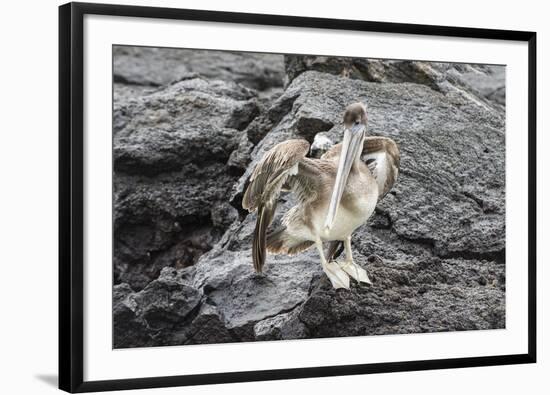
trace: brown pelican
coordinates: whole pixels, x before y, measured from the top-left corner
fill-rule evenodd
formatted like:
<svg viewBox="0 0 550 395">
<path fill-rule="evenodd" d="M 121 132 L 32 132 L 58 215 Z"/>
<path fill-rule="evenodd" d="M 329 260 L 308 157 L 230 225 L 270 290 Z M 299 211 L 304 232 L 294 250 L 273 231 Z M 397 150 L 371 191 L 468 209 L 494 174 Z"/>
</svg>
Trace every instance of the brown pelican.
<svg viewBox="0 0 550 395">
<path fill-rule="evenodd" d="M 344 116 L 344 131 L 343 142 L 334 146 L 318 159 L 306 157 L 310 146 L 307 141 L 300 139 L 286 140 L 270 149 L 257 164 L 250 178 L 250 183 L 243 197 L 243 207 L 250 212 L 258 211 L 253 241 L 253 262 L 256 272 L 261 272 L 265 262 L 266 250 L 275 254 L 297 254 L 315 245 L 319 251 L 322 268 L 335 288 L 349 288 L 350 276 L 359 282 L 370 283 L 367 272 L 353 261 L 351 246 L 351 234 L 371 216 L 377 203 L 392 187 L 397 177 L 400 157 L 397 145 L 393 140 L 383 137 L 366 137 L 367 115 L 365 104 L 356 103 L 347 107 Z M 281 227 L 266 235 L 267 229 L 273 218 L 279 194 L 283 189 L 292 191 L 298 203 L 284 215 Z M 327 260 L 323 251 L 323 242 L 332 242 L 332 250 L 337 243 L 344 242 L 345 262 Z"/>
</svg>

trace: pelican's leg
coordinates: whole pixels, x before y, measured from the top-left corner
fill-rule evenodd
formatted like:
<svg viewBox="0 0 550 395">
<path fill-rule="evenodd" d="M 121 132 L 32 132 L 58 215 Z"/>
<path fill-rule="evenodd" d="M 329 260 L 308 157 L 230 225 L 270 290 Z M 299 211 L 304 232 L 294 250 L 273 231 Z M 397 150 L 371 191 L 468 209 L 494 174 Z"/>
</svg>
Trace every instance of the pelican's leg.
<svg viewBox="0 0 550 395">
<path fill-rule="evenodd" d="M 353 261 L 351 246 L 351 235 L 345 239 L 344 243 L 345 249 L 345 262 L 340 263 L 340 267 L 350 276 L 358 282 L 362 282 L 372 284 L 365 270 Z"/>
<path fill-rule="evenodd" d="M 319 252 L 322 266 L 323 270 L 331 282 L 335 289 L 342 288 L 350 289 L 349 278 L 347 274 L 340 267 L 336 262 L 327 262 L 323 250 L 322 240 L 317 239 L 316 246 Z"/>
</svg>

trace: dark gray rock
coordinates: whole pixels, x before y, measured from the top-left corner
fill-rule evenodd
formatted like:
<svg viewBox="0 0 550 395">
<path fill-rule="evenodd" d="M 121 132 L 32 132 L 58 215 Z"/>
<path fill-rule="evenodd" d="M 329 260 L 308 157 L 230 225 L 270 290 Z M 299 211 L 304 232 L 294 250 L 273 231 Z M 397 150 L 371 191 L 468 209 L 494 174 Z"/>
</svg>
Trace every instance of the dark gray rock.
<svg viewBox="0 0 550 395">
<path fill-rule="evenodd" d="M 307 297 L 311 287 L 312 280 L 321 273 L 315 254 L 311 252 L 299 257 L 271 257 L 270 264 L 264 274 L 258 275 L 251 270 L 251 258 L 250 251 L 233 251 L 228 250 L 214 250 L 204 255 L 196 265 L 196 271 L 193 285 L 204 292 L 224 317 L 226 327 L 239 333 L 241 338 L 254 340 L 253 326 L 259 321 L 293 309 L 303 302 Z M 244 233 L 247 229 L 241 229 Z"/>
<path fill-rule="evenodd" d="M 215 306 L 214 306 L 206 302 L 202 304 L 201 308 L 196 317 L 190 324 L 190 325 L 184 328 L 185 338 L 185 342 L 179 341 L 177 332 L 173 339 L 173 344 L 202 344 L 225 343 L 229 343 L 240 340 L 233 336 L 231 331 L 226 327 L 224 318 Z"/>
<path fill-rule="evenodd" d="M 183 267 L 191 265 L 218 240 L 223 232 L 237 217 L 237 212 L 226 200 L 237 175 L 226 164 L 246 132 L 239 130 L 257 114 L 256 93 L 236 83 L 191 78 L 151 93 L 115 103 L 115 136 L 114 140 L 115 254 L 115 282 L 127 282 L 135 290 L 141 289 L 158 276 L 164 266 Z"/>
<path fill-rule="evenodd" d="M 141 291 L 135 294 L 133 298 L 136 304 L 140 316 L 151 330 L 159 331 L 173 328 L 176 325 L 181 322 L 198 306 L 202 296 L 199 290 L 190 286 L 181 277 L 172 275 L 174 269 L 165 268 L 158 279 L 151 282 Z"/>
<path fill-rule="evenodd" d="M 504 265 L 495 265 L 490 262 L 465 260 L 422 260 L 415 264 L 402 261 L 381 260 L 372 258 L 364 263 L 369 272 L 374 286 L 358 286 L 354 284 L 350 292 L 334 291 L 327 282 L 319 286 L 303 305 L 298 316 L 294 320 L 305 325 L 310 337 L 335 337 L 345 335 L 370 335 L 394 333 L 398 334 L 428 332 L 500 328 L 504 326 L 505 309 L 502 289 L 498 285 L 498 276 L 504 273 Z M 476 272 L 483 267 L 492 267 L 491 280 L 495 281 L 494 285 L 481 287 L 475 280 Z"/>
<path fill-rule="evenodd" d="M 243 134 L 236 149 L 232 152 L 227 164 L 235 173 L 240 174 L 244 173 L 251 159 L 250 155 L 254 146 L 255 145 L 251 142 L 246 134 Z"/>
<path fill-rule="evenodd" d="M 341 57 L 339 58 L 323 56 L 301 55 L 285 55 L 285 69 L 287 76 L 288 82 L 292 82 L 297 76 L 306 71 L 317 71 L 331 74 L 353 79 L 358 79 L 373 82 L 390 82 L 394 83 L 411 82 L 427 85 L 437 90 L 438 86 L 437 82 L 438 76 L 435 68 L 439 67 L 442 63 L 432 63 L 407 60 L 386 60 L 362 58 Z"/>
<path fill-rule="evenodd" d="M 185 267 L 193 264 L 200 255 L 211 248 L 232 220 L 236 219 L 237 214 L 234 208 L 223 202 L 236 178 L 228 173 L 222 164 L 205 167 L 189 166 L 187 171 L 167 174 L 153 178 L 117 174 L 115 178 L 115 256 L 115 281 L 127 282 L 136 290 L 144 287 L 148 282 L 157 277 L 163 266 Z"/>
<path fill-rule="evenodd" d="M 254 327 L 254 335 L 256 340 L 271 340 L 294 339 L 304 339 L 310 337 L 310 332 L 304 323 L 298 318 L 298 315 L 303 309 L 295 309 L 287 313 L 282 313 L 273 317 L 267 318 L 256 323 Z"/>
<path fill-rule="evenodd" d="M 231 155 L 228 164 L 235 173 L 241 175 L 248 169 L 252 156 L 252 151 L 255 145 L 263 139 L 281 120 L 291 109 L 295 100 L 299 96 L 296 94 L 287 94 L 283 95 L 274 95 L 271 97 L 273 101 L 268 105 L 262 102 L 262 112 L 249 124 L 239 142 L 238 146 Z M 241 208 L 240 202 L 236 202 L 235 196 L 230 200 L 237 208 Z M 323 121 L 317 121 L 317 123 L 322 125 Z M 325 130 L 329 127 L 324 126 Z M 302 124 L 308 121 L 302 121 Z"/>
<path fill-rule="evenodd" d="M 338 58 L 322 56 L 298 55 L 285 55 L 285 67 L 288 82 L 293 81 L 297 76 L 306 71 L 313 70 L 354 79 L 384 83 L 397 83 L 408 82 L 426 85 L 435 90 L 445 93 L 459 94 L 479 101 L 484 104 L 504 111 L 505 99 L 505 66 L 500 66 L 469 64 L 446 63 L 405 60 L 387 60 L 360 58 Z"/>
<path fill-rule="evenodd" d="M 113 291 L 113 319 L 114 323 L 113 340 L 115 347 L 120 348 L 149 346 L 154 344 L 151 334 L 146 324 L 141 318 L 137 309 L 137 303 L 133 300 L 134 295 L 132 290 L 128 284 L 123 283 L 114 286 Z"/>
<path fill-rule="evenodd" d="M 153 93 L 159 90 L 159 88 L 145 85 L 130 85 L 119 83 L 114 83 L 113 91 L 114 97 L 114 102 L 117 103 L 134 99 L 138 97 L 145 96 Z M 115 127 L 117 126 L 115 123 Z"/>
<path fill-rule="evenodd" d="M 279 55 L 238 52 L 166 48 L 115 46 L 113 50 L 114 62 L 114 78 L 115 82 L 131 85 L 156 86 L 166 85 L 187 77 L 193 72 L 206 78 L 237 82 L 254 89 L 263 91 L 275 87 L 281 87 L 284 81 L 283 56 Z"/>
<path fill-rule="evenodd" d="M 113 298 L 114 342 L 116 347 L 128 347 L 147 346 L 163 344 L 172 344 L 175 337 L 179 335 L 179 326 L 190 321 L 198 307 L 202 297 L 202 293 L 191 286 L 184 275 L 177 273 L 175 269 L 165 268 L 157 279 L 149 283 L 143 290 L 134 293 L 127 284 L 119 284 L 114 287 Z"/>
</svg>

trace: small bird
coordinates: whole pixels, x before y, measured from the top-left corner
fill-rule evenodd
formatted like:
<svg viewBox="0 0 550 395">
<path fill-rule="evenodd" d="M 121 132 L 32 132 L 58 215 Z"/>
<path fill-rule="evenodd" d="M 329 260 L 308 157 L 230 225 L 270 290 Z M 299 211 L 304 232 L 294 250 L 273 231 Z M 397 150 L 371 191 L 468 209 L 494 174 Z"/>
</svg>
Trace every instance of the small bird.
<svg viewBox="0 0 550 395">
<path fill-rule="evenodd" d="M 353 103 L 346 108 L 343 119 L 344 129 L 343 141 L 329 149 L 320 159 L 308 158 L 310 144 L 304 139 L 292 139 L 279 143 L 265 153 L 252 172 L 248 186 L 243 197 L 242 206 L 250 212 L 257 211 L 257 220 L 253 237 L 252 253 L 254 269 L 261 274 L 266 258 L 266 251 L 275 254 L 297 254 L 315 245 L 319 253 L 322 267 L 334 288 L 350 288 L 350 276 L 358 282 L 371 283 L 366 271 L 353 260 L 350 235 L 372 215 L 376 205 L 389 191 L 397 180 L 400 158 L 398 146 L 392 139 L 384 137 L 367 137 L 367 109 L 363 103 Z M 279 196 L 282 190 L 292 191 L 298 203 L 288 210 L 281 221 L 282 225 L 268 234 L 267 230 L 273 219 Z M 333 261 L 331 257 L 343 241 L 346 259 L 341 262 Z M 328 261 L 323 250 L 323 242 L 331 242 Z"/>
</svg>

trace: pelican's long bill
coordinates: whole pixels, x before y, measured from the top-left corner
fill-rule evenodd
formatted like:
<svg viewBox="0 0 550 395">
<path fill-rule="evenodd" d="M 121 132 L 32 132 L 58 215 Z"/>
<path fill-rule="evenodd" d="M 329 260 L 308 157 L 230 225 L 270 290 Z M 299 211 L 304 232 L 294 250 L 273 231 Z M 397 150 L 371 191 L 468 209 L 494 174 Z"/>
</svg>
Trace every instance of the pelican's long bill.
<svg viewBox="0 0 550 395">
<path fill-rule="evenodd" d="M 337 174 L 325 223 L 325 229 L 331 229 L 343 194 L 352 165 L 362 150 L 363 141 L 365 133 L 365 125 L 361 123 L 359 124 L 354 124 L 351 128 L 347 128 L 344 132 L 344 138 L 342 144 L 342 148 L 339 161 Z"/>
</svg>

